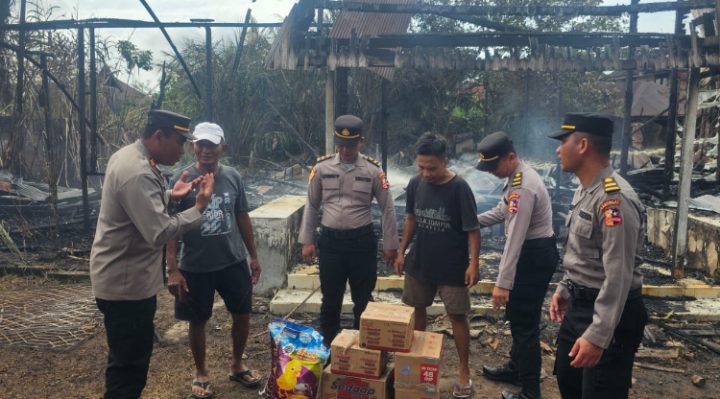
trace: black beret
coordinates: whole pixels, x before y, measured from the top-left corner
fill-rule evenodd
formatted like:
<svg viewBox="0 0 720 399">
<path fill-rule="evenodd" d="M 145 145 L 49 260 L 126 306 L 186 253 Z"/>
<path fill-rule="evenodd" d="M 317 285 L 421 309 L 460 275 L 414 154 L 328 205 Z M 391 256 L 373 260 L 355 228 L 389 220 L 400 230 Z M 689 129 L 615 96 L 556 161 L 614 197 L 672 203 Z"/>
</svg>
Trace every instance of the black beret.
<svg viewBox="0 0 720 399">
<path fill-rule="evenodd" d="M 191 119 L 188 117 L 170 111 L 154 109 L 149 111 L 147 125 L 155 128 L 172 130 L 190 140 L 195 140 L 190 131 L 189 127 Z"/>
<path fill-rule="evenodd" d="M 491 134 L 482 139 L 478 146 L 479 157 L 479 161 L 476 168 L 482 171 L 491 172 L 496 168 L 499 160 L 502 156 L 515 151 L 512 139 L 503 131 L 499 131 Z"/>
<path fill-rule="evenodd" d="M 561 126 L 561 131 L 549 135 L 550 138 L 559 139 L 567 135 L 577 131 L 599 136 L 611 137 L 613 133 L 613 121 L 607 116 L 594 113 L 567 113 L 564 118 L 563 122 Z"/>
<path fill-rule="evenodd" d="M 334 142 L 336 145 L 353 146 L 359 142 L 362 136 L 363 121 L 359 118 L 353 115 L 341 115 L 335 121 L 334 126 L 335 130 L 334 137 Z"/>
</svg>

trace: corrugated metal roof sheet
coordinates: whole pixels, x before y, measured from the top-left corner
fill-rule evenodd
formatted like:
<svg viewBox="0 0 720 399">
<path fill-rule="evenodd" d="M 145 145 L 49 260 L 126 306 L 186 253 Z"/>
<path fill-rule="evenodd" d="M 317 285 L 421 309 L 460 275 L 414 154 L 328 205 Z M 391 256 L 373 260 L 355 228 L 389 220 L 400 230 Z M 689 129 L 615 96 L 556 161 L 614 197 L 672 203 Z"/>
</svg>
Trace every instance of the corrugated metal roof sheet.
<svg viewBox="0 0 720 399">
<path fill-rule="evenodd" d="M 340 39 L 346 39 L 351 38 L 354 29 L 356 37 L 375 37 L 381 34 L 395 34 L 406 33 L 412 17 L 410 14 L 399 14 L 395 13 L 391 14 L 353 12 L 341 11 L 334 22 L 330 37 Z M 353 0 L 353 2 L 359 2 L 375 4 L 415 4 L 417 0 Z M 386 79 L 391 80 L 393 75 L 394 68 L 367 68 Z"/>
</svg>

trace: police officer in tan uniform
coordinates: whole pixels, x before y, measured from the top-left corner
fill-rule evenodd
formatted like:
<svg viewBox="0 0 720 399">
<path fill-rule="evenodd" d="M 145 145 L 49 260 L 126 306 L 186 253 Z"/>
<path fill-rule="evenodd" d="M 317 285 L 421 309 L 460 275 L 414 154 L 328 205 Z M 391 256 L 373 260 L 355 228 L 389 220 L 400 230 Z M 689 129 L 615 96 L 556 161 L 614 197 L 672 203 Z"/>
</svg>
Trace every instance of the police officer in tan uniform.
<svg viewBox="0 0 720 399">
<path fill-rule="evenodd" d="M 377 278 L 377 240 L 372 226 L 371 205 L 373 197 L 378 201 L 382 214 L 382 222 L 384 257 L 387 263 L 393 262 L 397 253 L 398 243 L 394 204 L 389 191 L 389 184 L 378 162 L 360 153 L 359 146 L 362 140 L 362 119 L 352 115 L 342 115 L 335 120 L 335 140 L 337 152 L 320 158 L 310 173 L 307 198 L 298 242 L 303 243 L 302 254 L 305 261 L 311 265 L 319 249 L 319 263 L 322 300 L 320 318 L 320 328 L 326 343 L 330 344 L 340 329 L 340 317 L 346 283 L 349 281 L 354 308 L 354 329 L 359 328 L 359 319 L 371 297 Z M 320 228 L 317 251 L 315 245 L 315 231 L 319 224 Z"/>
<path fill-rule="evenodd" d="M 90 260 L 90 276 L 92 288 L 99 309 L 103 314 L 108 346 L 105 399 L 122 398 L 139 398 L 145 385 L 153 346 L 153 320 L 156 309 L 156 294 L 163 286 L 162 248 L 165 243 L 200 225 L 202 221 L 202 212 L 208 204 L 214 187 L 214 175 L 208 174 L 189 182 L 185 173 L 171 189 L 167 189 L 165 180 L 157 165 L 174 165 L 183 154 L 185 141 L 195 138 L 189 132 L 190 118 L 164 110 L 151 110 L 141 139 L 120 149 L 110 157 L 104 178 L 101 205 Z M 172 216 L 168 214 L 168 203 L 184 198 L 194 188 L 198 189 L 193 207 Z"/>
<path fill-rule="evenodd" d="M 562 323 L 558 334 L 555 370 L 562 398 L 627 398 L 631 380 L 635 353 L 642 339 L 647 314 L 641 293 L 642 279 L 635 257 L 643 242 L 643 224 L 644 208 L 633 188 L 609 165 L 609 156 L 612 142 L 613 122 L 605 116 L 585 113 L 572 113 L 565 116 L 561 132 L 549 136 L 562 141 L 556 152 L 564 171 L 574 173 L 581 182 L 574 196 L 567 222 L 568 232 L 563 263 L 566 272 L 551 300 L 550 318 Z"/>
<path fill-rule="evenodd" d="M 478 146 L 480 158 L 477 166 L 479 170 L 489 172 L 499 178 L 508 178 L 502 193 L 502 198 L 496 207 L 479 215 L 478 219 L 482 227 L 504 222 L 506 239 L 495 288 L 493 292 L 493 305 L 497 309 L 506 304 L 506 316 L 509 321 L 513 340 L 509 362 L 498 367 L 483 366 L 483 375 L 488 379 L 513 383 L 523 386 L 519 394 L 507 391 L 502 392 L 502 398 L 523 398 L 533 399 L 541 397 L 540 386 L 541 353 L 539 339 L 541 310 L 548 284 L 557 266 L 558 256 L 552 224 L 552 213 L 550 197 L 538 173 L 519 159 L 511 139 L 505 132 L 495 132 L 484 138 Z"/>
</svg>

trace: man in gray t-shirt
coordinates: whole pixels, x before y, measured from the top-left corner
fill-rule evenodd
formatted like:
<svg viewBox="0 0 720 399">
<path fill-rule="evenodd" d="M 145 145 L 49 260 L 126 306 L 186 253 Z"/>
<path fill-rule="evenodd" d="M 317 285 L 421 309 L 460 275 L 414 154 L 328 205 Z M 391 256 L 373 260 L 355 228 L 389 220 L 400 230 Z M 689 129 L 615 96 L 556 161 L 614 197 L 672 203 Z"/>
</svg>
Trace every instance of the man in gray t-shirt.
<svg viewBox="0 0 720 399">
<path fill-rule="evenodd" d="M 219 159 L 227 148 L 222 129 L 214 123 L 200 123 L 195 127 L 193 148 L 197 162 L 176 174 L 172 180 L 212 173 L 215 179 L 215 187 L 209 203 L 203 214 L 203 221 L 201 226 L 184 234 L 182 238 L 182 249 L 178 251 L 179 240 L 168 242 L 167 252 L 168 274 L 168 288 L 175 297 L 175 314 L 177 319 L 189 321 L 189 340 L 196 367 L 196 375 L 191 385 L 192 398 L 206 398 L 212 396 L 209 371 L 205 361 L 205 326 L 212 313 L 215 290 L 219 293 L 232 317 L 233 360 L 229 370 L 229 378 L 248 388 L 257 388 L 260 383 L 260 374 L 243 363 L 242 358 L 249 330 L 249 317 L 252 301 L 252 286 L 258 282 L 261 271 L 257 256 L 252 227 L 248 213 L 248 205 L 241 177 L 235 168 L 219 165 Z M 192 193 L 175 206 L 177 212 L 191 205 L 194 197 Z M 181 256 L 178 263 L 178 252 Z"/>
</svg>

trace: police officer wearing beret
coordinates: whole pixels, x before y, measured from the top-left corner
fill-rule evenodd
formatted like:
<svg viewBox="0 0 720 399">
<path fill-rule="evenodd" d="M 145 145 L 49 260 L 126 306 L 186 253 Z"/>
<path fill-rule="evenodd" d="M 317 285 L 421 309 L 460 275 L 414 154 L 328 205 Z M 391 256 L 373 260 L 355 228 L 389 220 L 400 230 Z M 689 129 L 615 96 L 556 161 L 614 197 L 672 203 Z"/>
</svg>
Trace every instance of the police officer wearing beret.
<svg viewBox="0 0 720 399">
<path fill-rule="evenodd" d="M 555 370 L 562 398 L 627 398 L 631 380 L 635 353 L 642 339 L 647 316 L 641 293 L 642 279 L 635 257 L 643 242 L 643 224 L 644 208 L 634 190 L 608 163 L 612 143 L 613 121 L 603 115 L 585 113 L 566 114 L 560 132 L 549 137 L 563 141 L 556 150 L 563 171 L 575 173 L 580 182 L 571 204 L 571 210 L 567 220 L 568 233 L 563 262 L 565 273 L 551 300 L 550 315 L 551 319 L 562 323 L 558 334 Z"/>
<path fill-rule="evenodd" d="M 165 243 L 200 225 L 202 221 L 202 211 L 207 205 L 214 188 L 213 175 L 206 175 L 189 182 L 184 175 L 171 190 L 167 190 L 166 182 L 156 165 L 173 165 L 182 156 L 185 141 L 193 138 L 189 131 L 190 118 L 164 110 L 152 110 L 148 115 L 148 121 L 141 138 L 134 143 L 123 147 L 110 157 L 104 178 L 101 204 L 90 259 L 90 275 L 92 288 L 99 310 L 103 313 L 108 345 L 105 398 L 139 398 L 146 383 L 148 368 L 153 346 L 154 329 L 153 320 L 156 309 L 156 294 L 163 286 L 162 248 Z M 194 207 L 172 216 L 168 214 L 168 203 L 185 197 L 193 188 L 198 188 Z"/>
<path fill-rule="evenodd" d="M 360 316 L 370 300 L 377 278 L 377 242 L 372 224 L 371 205 L 373 197 L 378 201 L 382 214 L 383 245 L 386 264 L 392 262 L 397 254 L 398 243 L 394 204 L 389 191 L 389 184 L 378 162 L 360 153 L 359 146 L 362 140 L 362 119 L 352 115 L 342 115 L 335 120 L 334 140 L 337 152 L 320 158 L 310 173 L 307 198 L 298 242 L 303 244 L 302 257 L 310 265 L 319 249 L 319 265 L 322 299 L 320 318 L 320 328 L 326 343 L 330 344 L 340 329 L 340 318 L 345 286 L 349 280 L 353 304 L 354 328 L 358 330 Z M 315 245 L 315 231 L 320 224 L 320 231 L 317 251 Z"/>
<path fill-rule="evenodd" d="M 558 259 L 555 236 L 552 227 L 552 213 L 550 197 L 538 173 L 519 159 L 511 138 L 502 131 L 490 134 L 481 141 L 478 149 L 480 158 L 477 169 L 491 173 L 499 178 L 508 179 L 503 189 L 502 198 L 496 207 L 477 216 L 480 224 L 484 227 L 504 222 L 506 239 L 495 288 L 492 295 L 494 308 L 506 305 L 506 316 L 509 321 L 513 340 L 509 362 L 498 367 L 483 366 L 483 375 L 489 379 L 514 383 L 522 386 L 521 392 L 517 394 L 507 391 L 502 392 L 502 398 L 540 398 L 541 353 L 539 339 L 541 310 L 547 287 L 557 265 Z"/>
</svg>

